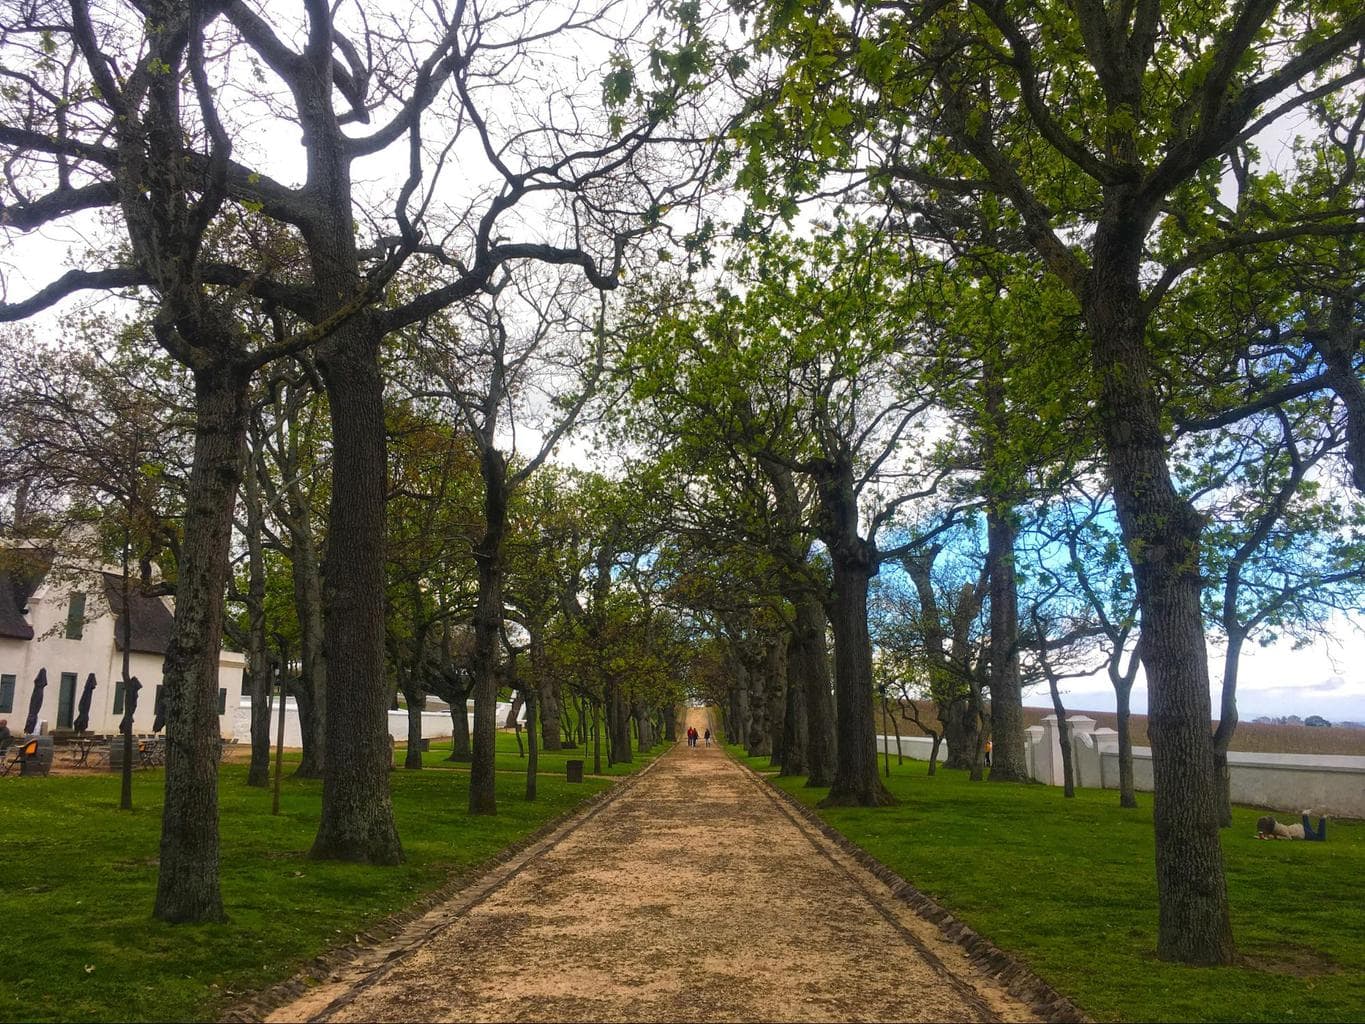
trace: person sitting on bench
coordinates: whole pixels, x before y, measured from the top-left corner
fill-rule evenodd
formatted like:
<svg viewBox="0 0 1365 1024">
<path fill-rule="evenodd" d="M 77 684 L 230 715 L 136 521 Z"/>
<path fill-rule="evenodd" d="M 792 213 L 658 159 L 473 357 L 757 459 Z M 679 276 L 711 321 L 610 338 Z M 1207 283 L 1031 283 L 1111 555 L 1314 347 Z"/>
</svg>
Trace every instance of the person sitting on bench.
<svg viewBox="0 0 1365 1024">
<path fill-rule="evenodd" d="M 1257 839 L 1303 839 L 1313 841 L 1326 841 L 1326 816 L 1320 816 L 1316 831 L 1312 826 L 1310 820 L 1310 810 L 1302 812 L 1301 823 L 1287 825 L 1278 822 L 1271 816 L 1262 816 L 1257 823 Z"/>
</svg>

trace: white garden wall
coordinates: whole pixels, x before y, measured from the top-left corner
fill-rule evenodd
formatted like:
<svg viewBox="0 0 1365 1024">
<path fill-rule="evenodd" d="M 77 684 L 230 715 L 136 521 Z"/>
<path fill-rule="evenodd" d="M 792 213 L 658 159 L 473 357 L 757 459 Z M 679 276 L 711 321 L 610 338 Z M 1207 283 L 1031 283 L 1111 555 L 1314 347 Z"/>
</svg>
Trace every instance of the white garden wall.
<svg viewBox="0 0 1365 1024">
<path fill-rule="evenodd" d="M 1283 754 L 1230 752 L 1229 763 L 1231 796 L 1234 803 L 1277 810 L 1296 815 L 1306 809 L 1333 817 L 1365 819 L 1365 757 L 1337 755 Z M 1109 728 L 1096 728 L 1095 720 L 1083 715 L 1071 715 L 1073 762 L 1076 786 L 1117 789 L 1119 775 L 1117 734 Z M 1032 778 L 1051 785 L 1063 785 L 1063 769 L 1056 715 L 1048 715 L 1041 725 L 1027 729 L 1027 761 Z M 1148 793 L 1154 788 L 1150 747 L 1133 747 L 1134 788 Z M 933 743 L 927 736 L 900 737 L 899 748 L 904 756 L 927 761 Z M 897 753 L 897 737 L 879 736 L 878 752 Z M 940 748 L 939 763 L 946 757 L 946 744 Z"/>
</svg>

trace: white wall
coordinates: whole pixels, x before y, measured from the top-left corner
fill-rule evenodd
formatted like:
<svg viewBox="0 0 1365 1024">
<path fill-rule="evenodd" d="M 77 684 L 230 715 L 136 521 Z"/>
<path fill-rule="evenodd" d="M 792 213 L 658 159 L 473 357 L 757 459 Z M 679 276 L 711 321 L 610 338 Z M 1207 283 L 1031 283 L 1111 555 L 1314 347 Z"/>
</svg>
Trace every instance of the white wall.
<svg viewBox="0 0 1365 1024">
<path fill-rule="evenodd" d="M 443 738 L 448 740 L 452 732 L 449 710 L 423 711 L 422 713 L 422 737 L 432 739 Z M 234 735 L 243 743 L 249 743 L 252 702 L 250 696 L 241 696 L 235 709 L 230 704 L 232 731 L 223 735 Z M 302 732 L 296 702 L 290 698 L 286 704 L 285 732 L 284 747 L 297 749 L 302 747 Z M 391 710 L 387 713 L 389 733 L 395 741 L 407 742 L 408 734 L 408 710 Z M 271 740 L 272 748 L 276 741 L 279 720 L 273 716 L 278 712 L 279 700 L 277 695 L 272 699 Z M 499 702 L 497 706 L 497 721 L 500 728 L 510 709 L 510 703 Z M 473 700 L 467 703 L 467 717 L 471 731 L 473 727 Z"/>
<path fill-rule="evenodd" d="M 929 736 L 877 736 L 877 750 L 879 755 L 888 752 L 892 757 L 897 755 L 899 742 L 899 751 L 902 756 L 918 760 L 928 761 L 932 750 L 932 740 Z M 942 764 L 948 756 L 948 746 L 945 740 L 940 745 L 936 762 Z"/>
<path fill-rule="evenodd" d="M 1365 818 L 1365 757 L 1325 755 L 1229 752 L 1230 794 L 1234 803 L 1283 811 L 1296 816 L 1306 808 L 1331 817 Z M 1083 715 L 1068 715 L 1068 722 L 1072 727 L 1073 766 L 1076 786 L 1117 789 L 1119 776 L 1117 733 L 1109 728 L 1096 728 L 1095 720 Z M 1034 780 L 1061 787 L 1064 777 L 1056 715 L 1048 715 L 1040 725 L 1026 729 L 1028 766 Z M 1135 789 L 1149 793 L 1154 788 L 1150 747 L 1133 747 Z M 926 736 L 900 737 L 900 751 L 907 757 L 928 761 L 932 740 Z M 897 738 L 879 735 L 877 753 L 897 752 Z M 946 759 L 946 744 L 940 747 L 939 763 Z"/>
<path fill-rule="evenodd" d="M 1256 753 L 1234 751 L 1228 754 L 1230 795 L 1235 804 L 1269 808 L 1295 815 L 1306 809 L 1334 817 L 1365 818 L 1365 756 Z M 1117 734 L 1111 729 L 1093 727 L 1093 721 L 1083 716 L 1068 716 L 1069 723 L 1081 722 L 1073 737 L 1073 760 L 1077 785 L 1113 789 L 1118 788 L 1119 766 Z M 1048 716 L 1030 740 L 1042 770 L 1033 775 L 1041 781 L 1061 784 L 1060 748 L 1055 716 Z M 1134 788 L 1148 793 L 1153 789 L 1151 747 L 1133 747 Z M 1055 759 L 1055 783 L 1045 772 Z"/>
</svg>

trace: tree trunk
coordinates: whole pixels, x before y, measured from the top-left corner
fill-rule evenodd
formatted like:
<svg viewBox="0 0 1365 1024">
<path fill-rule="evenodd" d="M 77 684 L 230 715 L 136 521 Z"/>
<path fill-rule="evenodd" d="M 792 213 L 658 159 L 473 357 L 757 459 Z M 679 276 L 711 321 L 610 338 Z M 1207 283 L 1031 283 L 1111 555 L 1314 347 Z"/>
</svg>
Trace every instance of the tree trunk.
<svg viewBox="0 0 1365 1024">
<path fill-rule="evenodd" d="M 602 770 L 601 759 L 601 734 L 600 711 L 597 701 L 592 701 L 593 718 L 592 723 L 592 731 L 594 762 L 594 775 L 601 775 Z"/>
<path fill-rule="evenodd" d="M 731 711 L 727 721 L 727 736 L 730 742 L 738 745 L 747 743 L 749 728 L 749 686 L 747 667 L 736 651 L 736 642 L 731 642 L 730 647 L 730 658 L 732 677 L 730 693 Z"/>
<path fill-rule="evenodd" d="M 676 709 L 671 709 L 664 717 L 664 738 L 667 743 L 674 743 L 677 739 L 677 718 Z"/>
<path fill-rule="evenodd" d="M 537 707 L 544 749 L 548 751 L 562 750 L 562 730 L 561 721 L 563 704 L 560 681 L 550 668 L 544 641 L 543 626 L 529 630 L 529 653 L 532 672 L 538 688 Z"/>
<path fill-rule="evenodd" d="M 324 643 L 328 712 L 324 726 L 326 753 L 321 821 L 310 855 L 315 858 L 387 865 L 403 861 L 389 790 L 391 759 L 384 643 L 386 446 L 382 386 L 377 360 L 379 339 L 366 314 L 358 314 L 322 343 L 319 362 L 327 388 L 333 436 L 332 490 L 323 577 Z M 338 305 L 359 287 L 354 277 L 335 290 Z M 349 218 L 337 246 L 354 250 Z"/>
<path fill-rule="evenodd" d="M 943 738 L 949 748 L 944 764 L 945 768 L 970 770 L 974 761 L 975 752 L 979 744 L 979 720 L 970 698 L 963 696 L 937 709 L 943 728 Z"/>
<path fill-rule="evenodd" d="M 294 775 L 303 778 L 322 778 L 325 770 L 326 728 L 326 668 L 323 646 L 322 588 L 317 553 L 311 530 L 305 521 L 291 532 L 292 546 L 291 570 L 293 579 L 296 611 L 300 629 L 300 670 L 297 687 L 307 695 L 299 701 L 302 742 L 302 756 Z M 295 513 L 295 519 L 308 516 L 305 507 Z"/>
<path fill-rule="evenodd" d="M 831 785 L 834 777 L 835 729 L 827 633 L 828 620 L 821 602 L 814 594 L 802 593 L 794 596 L 795 626 L 789 663 L 789 673 L 794 673 L 793 684 L 803 688 L 807 729 L 806 763 L 807 787 L 822 787 Z"/>
<path fill-rule="evenodd" d="M 1052 703 L 1057 722 L 1064 777 L 1064 798 L 1074 798 L 1075 793 L 1074 780 L 1073 752 L 1071 742 L 1071 729 L 1060 694 L 1055 676 L 1049 674 L 1048 680 Z"/>
<path fill-rule="evenodd" d="M 638 704 L 634 707 L 633 712 L 636 724 L 638 751 L 644 753 L 650 750 L 654 745 L 653 728 L 644 705 Z"/>
<path fill-rule="evenodd" d="M 786 697 L 783 718 L 782 755 L 779 776 L 797 776 L 805 774 L 808 770 L 807 754 L 809 739 L 809 729 L 806 707 L 806 691 L 803 680 L 796 675 L 799 643 L 795 631 L 787 639 L 788 648 Z"/>
<path fill-rule="evenodd" d="M 518 721 L 525 703 L 525 699 L 522 695 L 522 690 L 515 690 L 512 694 L 508 714 L 503 727 L 506 728 L 516 728 L 518 725 Z"/>
<path fill-rule="evenodd" d="M 970 702 L 977 719 L 976 745 L 973 749 L 969 773 L 969 780 L 975 782 L 983 781 L 985 777 L 985 767 L 984 763 L 985 745 L 989 739 L 989 731 L 985 728 L 986 723 L 979 686 L 974 685 Z"/>
<path fill-rule="evenodd" d="M 245 503 L 247 519 L 246 539 L 248 554 L 247 616 L 247 661 L 252 709 L 250 726 L 251 758 L 247 781 L 248 786 L 266 788 L 270 781 L 270 734 L 272 683 L 265 619 L 265 578 L 263 540 L 263 515 L 259 483 L 253 470 L 245 474 Z"/>
<path fill-rule="evenodd" d="M 990 613 L 990 675 L 992 756 L 989 777 L 991 781 L 1028 781 L 1024 720 L 1018 654 L 1018 601 L 1014 553 L 1016 532 L 1013 521 L 1013 508 L 993 500 L 987 506 Z"/>
<path fill-rule="evenodd" d="M 1213 737 L 1214 780 L 1220 828 L 1227 828 L 1232 826 L 1232 807 L 1230 789 L 1230 772 L 1228 764 L 1228 751 L 1239 720 L 1236 699 L 1236 690 L 1241 650 L 1246 636 L 1245 631 L 1233 628 L 1228 630 L 1219 723 Z"/>
<path fill-rule="evenodd" d="M 1133 752 L 1131 734 L 1131 681 L 1128 685 L 1116 685 L 1116 717 L 1119 760 L 1119 782 L 1120 804 L 1122 808 L 1136 809 L 1137 804 L 1133 765 Z"/>
<path fill-rule="evenodd" d="M 538 720 L 538 711 L 537 688 L 533 685 L 527 689 L 525 698 L 528 745 L 528 758 L 525 797 L 527 801 L 534 801 L 537 796 L 538 753 L 539 749 L 537 736 Z"/>
<path fill-rule="evenodd" d="M 248 657 L 248 666 L 257 661 L 261 668 L 249 667 L 251 700 L 252 704 L 250 727 L 251 754 L 247 783 L 251 787 L 268 788 L 270 783 L 270 769 L 269 764 L 271 740 L 270 735 L 273 695 L 271 664 L 267 655 L 258 659 L 253 651 Z"/>
<path fill-rule="evenodd" d="M 871 648 L 867 614 L 867 593 L 872 564 L 865 553 L 858 558 L 846 549 L 833 551 L 834 598 L 831 618 L 835 647 L 835 678 L 838 736 L 835 774 L 829 795 L 822 801 L 821 806 L 882 806 L 896 803 L 879 776 L 876 753 Z"/>
<path fill-rule="evenodd" d="M 1149 688 L 1149 732 L 1153 756 L 1156 866 L 1159 911 L 1157 953 L 1163 959 L 1194 964 L 1228 964 L 1234 955 L 1218 826 L 1209 702 L 1209 686 L 1202 615 L 1199 545 L 1203 519 L 1177 492 L 1171 481 L 1157 395 L 1145 342 L 1139 290 L 1142 228 L 1112 213 L 1118 200 L 1111 198 L 1093 243 L 1093 267 L 1082 303 L 1101 391 L 1100 412 L 1118 519 L 1131 562 L 1141 617 L 1143 656 Z"/>
<path fill-rule="evenodd" d="M 496 647 L 503 623 L 502 562 L 508 498 L 505 459 L 490 443 L 484 443 L 481 454 L 481 471 L 484 487 L 484 534 L 474 552 L 478 573 L 478 595 L 474 620 L 474 645 L 471 659 L 475 708 L 469 803 L 471 814 L 496 814 L 495 770 L 496 730 L 496 703 L 499 686 L 496 671 Z"/>
<path fill-rule="evenodd" d="M 472 757 L 469 727 L 467 689 L 460 687 L 454 695 L 456 699 L 450 704 L 450 713 L 452 725 L 452 751 L 447 761 L 468 763 Z"/>
<path fill-rule="evenodd" d="M 745 743 L 748 756 L 755 757 L 771 755 L 770 735 L 767 720 L 768 699 L 765 688 L 767 684 L 764 660 L 761 652 L 747 663 L 748 698 L 747 705 L 749 714 L 748 727 Z"/>
<path fill-rule="evenodd" d="M 405 679 L 401 688 L 407 704 L 407 749 L 404 762 L 404 768 L 410 770 L 421 770 L 423 766 L 422 759 L 422 713 L 424 705 L 424 694 L 415 684 L 413 677 L 405 672 Z"/>
<path fill-rule="evenodd" d="M 936 774 L 937 761 L 939 752 L 943 737 L 942 734 L 936 733 L 931 735 L 932 742 L 931 749 L 931 756 L 929 760 L 928 773 L 931 777 Z"/>
<path fill-rule="evenodd" d="M 242 469 L 247 421 L 246 374 L 216 366 L 195 371 L 195 448 L 187 490 L 174 624 L 163 667 L 167 754 L 159 865 L 154 917 L 171 923 L 225 921 L 219 881 L 219 843 L 217 789 L 220 742 L 218 708 L 218 668 L 234 506 Z"/>
<path fill-rule="evenodd" d="M 301 778 L 320 777 L 314 771 L 315 758 L 325 745 L 325 740 L 321 738 L 326 724 L 316 715 L 313 698 L 314 688 L 308 685 L 306 679 L 301 675 L 295 677 L 290 681 L 288 689 L 295 700 L 303 746 L 303 756 L 293 774 Z"/>
<path fill-rule="evenodd" d="M 608 688 L 608 704 L 609 756 L 612 763 L 633 763 L 630 733 L 631 717 L 626 699 L 619 685 L 613 683 Z"/>
<path fill-rule="evenodd" d="M 810 580 L 799 580 L 785 595 L 792 603 L 795 614 L 794 634 L 788 652 L 787 688 L 801 688 L 803 692 L 796 718 L 798 732 L 806 742 L 796 761 L 785 757 L 784 773 L 801 774 L 793 765 L 803 761 L 808 787 L 830 786 L 834 777 L 835 741 L 835 720 L 826 632 L 828 624 L 821 598 L 810 590 Z M 789 556 L 793 564 L 808 569 L 810 542 L 803 529 L 806 501 L 795 484 L 792 469 L 760 454 L 759 461 L 773 488 L 777 511 L 782 527 L 791 536 Z"/>
<path fill-rule="evenodd" d="M 1343 289 L 1332 297 L 1327 331 L 1314 332 L 1311 342 L 1325 363 L 1327 383 L 1344 408 L 1346 415 L 1346 442 L 1344 452 L 1352 474 L 1352 481 L 1357 491 L 1365 494 L 1365 388 L 1355 366 L 1358 344 L 1356 327 L 1359 297 Z"/>
<path fill-rule="evenodd" d="M 780 768 L 784 760 L 784 751 L 787 668 L 786 669 L 787 643 L 785 634 L 777 634 L 768 646 L 765 670 L 765 688 L 768 698 L 766 717 L 768 728 L 771 764 Z"/>
</svg>

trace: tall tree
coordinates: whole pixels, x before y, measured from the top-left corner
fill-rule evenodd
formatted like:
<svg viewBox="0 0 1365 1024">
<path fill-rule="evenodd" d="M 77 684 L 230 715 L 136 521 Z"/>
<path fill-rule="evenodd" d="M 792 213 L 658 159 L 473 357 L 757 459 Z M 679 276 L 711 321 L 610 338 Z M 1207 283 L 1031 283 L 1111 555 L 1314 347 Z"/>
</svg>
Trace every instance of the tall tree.
<svg viewBox="0 0 1365 1024">
<path fill-rule="evenodd" d="M 168 754 L 155 916 L 173 922 L 223 919 L 218 879 L 217 776 L 217 673 L 232 517 L 244 446 L 247 384 L 255 369 L 308 338 L 254 346 L 233 312 L 241 296 L 214 283 L 242 284 L 249 274 L 215 259 L 210 234 L 228 199 L 232 152 L 205 69 L 204 29 L 212 14 L 199 4 L 155 3 L 134 11 L 96 9 L 79 0 L 65 8 L 43 2 L 7 12 L 4 37 L 9 57 L 36 71 L 4 97 L 11 108 L 0 137 L 12 167 L 6 220 L 19 228 L 35 228 L 100 206 L 118 206 L 127 240 L 124 263 L 93 270 L 72 269 L 30 297 L 0 308 L 4 320 L 30 316 L 82 289 L 145 286 L 157 299 L 151 328 L 161 347 L 191 372 L 195 394 L 195 452 L 187 486 L 175 625 L 164 664 Z"/>
<path fill-rule="evenodd" d="M 506 617 L 503 593 L 511 498 L 550 456 L 594 394 L 603 371 L 605 326 L 601 316 L 583 308 L 584 293 L 561 275 L 556 279 L 524 269 L 527 278 L 508 277 L 480 303 L 466 307 L 467 330 L 428 324 L 422 336 L 423 357 L 438 389 L 424 394 L 445 401 L 478 452 L 483 495 L 481 532 L 472 549 L 478 578 L 472 659 L 475 711 L 469 805 L 472 814 L 495 814 L 495 754 L 498 645 Z M 515 451 L 517 439 L 526 435 L 532 427 L 540 440 L 527 454 Z"/>
</svg>

